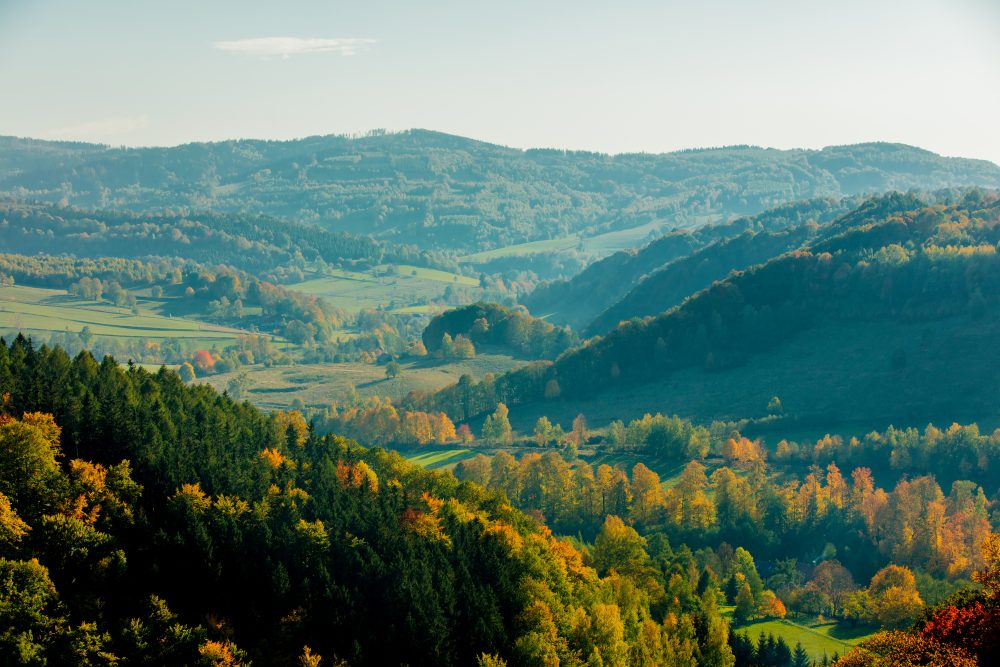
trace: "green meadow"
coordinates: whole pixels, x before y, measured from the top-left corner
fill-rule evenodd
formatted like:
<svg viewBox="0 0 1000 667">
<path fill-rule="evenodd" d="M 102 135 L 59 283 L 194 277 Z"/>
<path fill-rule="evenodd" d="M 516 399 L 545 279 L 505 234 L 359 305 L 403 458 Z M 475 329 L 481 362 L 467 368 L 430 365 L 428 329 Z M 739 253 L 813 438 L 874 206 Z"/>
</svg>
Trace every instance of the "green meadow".
<svg viewBox="0 0 1000 667">
<path fill-rule="evenodd" d="M 440 270 L 406 265 L 381 265 L 367 272 L 325 268 L 321 271 L 310 271 L 303 282 L 287 285 L 288 289 L 322 297 L 337 307 L 350 312 L 381 307 L 394 312 L 409 313 L 433 312 L 437 308 L 427 305 L 428 301 L 440 298 L 449 285 L 479 292 L 479 279 Z"/>
<path fill-rule="evenodd" d="M 761 632 L 783 638 L 790 648 L 794 650 L 796 644 L 800 643 L 814 661 L 821 662 L 824 656 L 831 659 L 835 653 L 842 657 L 857 644 L 874 633 L 870 627 L 851 628 L 835 622 L 813 618 L 797 620 L 787 618 L 754 621 L 734 628 L 733 632 L 744 634 L 757 643 Z M 731 616 L 732 606 L 724 609 L 724 615 Z"/>
<path fill-rule="evenodd" d="M 158 301 L 139 300 L 139 313 L 103 302 L 81 300 L 63 290 L 57 290 L 18 286 L 0 288 L 0 331 L 7 333 L 19 331 L 29 334 L 46 336 L 50 334 L 67 332 L 78 333 L 86 326 L 94 336 L 159 340 L 172 338 L 183 339 L 192 343 L 224 345 L 234 342 L 243 331 L 180 317 L 168 317 L 157 313 Z"/>
</svg>

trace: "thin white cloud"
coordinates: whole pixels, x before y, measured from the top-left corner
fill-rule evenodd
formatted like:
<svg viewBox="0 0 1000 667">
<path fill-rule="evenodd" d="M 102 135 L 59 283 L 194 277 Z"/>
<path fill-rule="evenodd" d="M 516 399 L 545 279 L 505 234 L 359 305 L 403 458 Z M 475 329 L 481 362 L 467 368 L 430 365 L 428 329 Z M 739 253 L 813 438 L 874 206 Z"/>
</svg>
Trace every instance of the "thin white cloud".
<svg viewBox="0 0 1000 667">
<path fill-rule="evenodd" d="M 131 116 L 116 116 L 48 130 L 44 134 L 46 138 L 55 139 L 106 140 L 124 135 L 147 128 L 150 123 L 149 117 L 144 114 Z"/>
<path fill-rule="evenodd" d="M 330 39 L 320 38 L 267 37 L 263 38 L 253 38 L 230 41 L 218 41 L 213 45 L 218 49 L 231 53 L 261 57 L 277 57 L 288 58 L 294 55 L 317 53 L 334 53 L 344 56 L 352 56 L 362 49 L 377 42 L 373 39 L 363 38 L 334 38 Z"/>
</svg>

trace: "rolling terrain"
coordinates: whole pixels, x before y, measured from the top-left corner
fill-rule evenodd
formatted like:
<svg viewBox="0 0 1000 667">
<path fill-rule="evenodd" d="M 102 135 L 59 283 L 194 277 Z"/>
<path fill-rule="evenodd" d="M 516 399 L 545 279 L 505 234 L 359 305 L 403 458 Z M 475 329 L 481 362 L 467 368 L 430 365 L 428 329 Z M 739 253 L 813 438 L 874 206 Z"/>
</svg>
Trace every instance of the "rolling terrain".
<svg viewBox="0 0 1000 667">
<path fill-rule="evenodd" d="M 605 311 L 611 309 L 632 290 L 642 291 L 647 278 L 675 262 L 703 249 L 712 257 L 717 251 L 712 247 L 748 233 L 775 232 L 811 223 L 821 225 L 831 221 L 860 204 L 863 198 L 854 197 L 839 199 L 818 199 L 781 205 L 754 216 L 740 218 L 724 224 L 707 224 L 697 228 L 672 232 L 642 247 L 618 252 L 592 263 L 574 277 L 542 283 L 522 300 L 533 313 L 544 316 L 554 323 L 568 324 L 581 332 Z M 725 266 L 718 278 L 724 277 L 729 270 L 741 268 L 740 259 L 723 257 Z M 677 287 L 682 298 L 709 284 L 703 281 L 691 288 L 687 285 Z M 674 303 L 668 303 L 654 312 L 660 312 Z M 761 256 L 765 260 L 774 254 Z"/>
<path fill-rule="evenodd" d="M 90 208 L 152 212 L 178 209 L 273 216 L 341 232 L 372 236 L 386 241 L 465 254 L 523 243 L 582 235 L 587 237 L 642 228 L 642 234 L 697 225 L 708 216 L 724 219 L 753 214 L 789 201 L 884 191 L 973 185 L 1000 186 L 1000 167 L 984 161 L 944 158 L 924 150 L 897 144 L 871 144 L 785 151 L 745 146 L 668 153 L 610 155 L 556 150 L 518 150 L 422 129 L 393 134 L 377 133 L 362 137 L 322 136 L 290 141 L 234 141 L 161 148 L 122 149 L 96 145 L 0 138 L 0 190 L 23 200 L 39 200 Z"/>
<path fill-rule="evenodd" d="M 513 420 L 524 429 L 543 413 L 566 419 L 582 411 L 595 424 L 655 411 L 685 415 L 703 421 L 765 416 L 769 397 L 780 396 L 787 412 L 786 419 L 834 427 L 845 422 L 913 424 L 934 420 L 983 419 L 992 415 L 999 386 L 992 371 L 1000 361 L 992 357 L 1000 331 L 995 315 L 993 282 L 1000 279 L 996 256 L 998 205 L 994 194 L 974 191 L 952 202 L 912 207 L 915 201 L 901 196 L 874 200 L 830 225 L 830 232 L 801 251 L 787 254 L 718 282 L 671 310 L 647 320 L 629 322 L 559 358 L 553 365 L 537 364 L 496 379 L 491 385 L 453 387 L 425 400 L 462 418 L 487 411 L 500 399 L 508 402 Z"/>
</svg>

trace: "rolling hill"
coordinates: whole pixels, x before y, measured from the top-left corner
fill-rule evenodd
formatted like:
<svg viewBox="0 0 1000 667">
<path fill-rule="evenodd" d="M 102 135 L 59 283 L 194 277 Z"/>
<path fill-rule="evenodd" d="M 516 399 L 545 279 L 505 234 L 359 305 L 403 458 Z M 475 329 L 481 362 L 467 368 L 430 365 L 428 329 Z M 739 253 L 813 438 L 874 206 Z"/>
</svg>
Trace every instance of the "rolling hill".
<svg viewBox="0 0 1000 667">
<path fill-rule="evenodd" d="M 944 157 L 910 146 L 881 143 L 786 151 L 747 146 L 668 153 L 611 155 L 557 150 L 518 150 L 420 129 L 393 134 L 373 133 L 362 137 L 320 136 L 291 141 L 242 140 L 161 148 L 124 148 L 0 137 L 0 190 L 23 200 L 39 200 L 91 208 L 145 211 L 209 211 L 272 216 L 432 249 L 469 252 L 577 234 L 592 236 L 638 227 L 652 231 L 689 226 L 709 215 L 723 219 L 756 213 L 787 201 L 916 188 L 930 189 L 962 185 L 1000 186 L 1000 167 L 989 162 Z"/>
<path fill-rule="evenodd" d="M 798 248 L 814 237 L 823 238 L 852 227 L 875 222 L 892 214 L 904 212 L 948 197 L 948 193 L 929 195 L 891 193 L 862 201 L 845 199 L 838 202 L 805 202 L 783 206 L 750 219 L 739 220 L 729 225 L 725 229 L 747 229 L 735 238 L 725 236 L 689 255 L 675 260 L 660 270 L 643 277 L 627 294 L 593 320 L 584 331 L 585 336 L 601 335 L 613 329 L 618 323 L 632 318 L 656 315 L 679 304 L 687 297 L 700 291 L 733 271 L 740 271 Z M 825 230 L 821 225 L 831 224 Z"/>
<path fill-rule="evenodd" d="M 768 396 L 781 395 L 791 420 L 828 425 L 850 422 L 911 423 L 937 418 L 985 418 L 994 413 L 1000 382 L 995 376 L 1000 294 L 1000 264 L 995 247 L 1000 239 L 1000 200 L 995 193 L 972 191 L 953 199 L 897 212 L 894 207 L 914 201 L 906 197 L 879 198 L 831 225 L 831 234 L 807 246 L 720 281 L 658 317 L 624 323 L 602 338 L 595 338 L 551 364 L 537 363 L 486 383 L 460 383 L 425 400 L 460 417 L 481 414 L 501 400 L 511 405 L 511 416 L 522 425 L 538 414 L 569 415 L 582 411 L 595 423 L 654 411 L 675 412 L 705 420 L 764 416 Z M 876 210 L 885 212 L 873 222 L 869 216 Z"/>
<path fill-rule="evenodd" d="M 754 216 L 740 218 L 725 224 L 707 225 L 694 230 L 679 230 L 668 234 L 639 249 L 621 251 L 592 263 L 573 278 L 542 283 L 523 299 L 524 304 L 533 312 L 555 323 L 568 324 L 581 331 L 604 311 L 611 308 L 649 276 L 675 261 L 689 256 L 696 251 L 750 232 L 776 231 L 810 222 L 821 224 L 831 221 L 861 203 L 862 198 L 839 199 L 817 199 L 780 205 Z M 728 266 L 719 277 L 724 277 L 729 269 L 747 266 L 737 263 Z M 652 312 L 660 312 L 674 303 L 669 304 Z M 765 255 L 760 262 L 772 255 Z M 684 296 L 696 290 L 689 290 Z"/>
</svg>

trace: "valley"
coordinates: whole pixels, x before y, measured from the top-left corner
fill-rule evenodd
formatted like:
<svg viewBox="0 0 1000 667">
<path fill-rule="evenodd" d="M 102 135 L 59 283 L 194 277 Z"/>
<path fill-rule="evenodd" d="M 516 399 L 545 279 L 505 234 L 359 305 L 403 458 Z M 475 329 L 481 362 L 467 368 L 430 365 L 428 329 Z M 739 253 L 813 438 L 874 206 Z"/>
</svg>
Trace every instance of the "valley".
<svg viewBox="0 0 1000 667">
<path fill-rule="evenodd" d="M 632 157 L 514 150 L 423 131 L 269 143 L 233 142 L 150 152 L 7 139 L 0 164 L 31 163 L 0 176 L 0 395 L 0 446 L 32 473 L 0 463 L 0 566 L 67 596 L 64 608 L 46 602 L 16 641 L 61 659 L 70 645 L 134 661 L 147 649 L 134 627 L 176 655 L 308 665 L 316 650 L 351 665 L 393 664 L 408 655 L 418 664 L 805 666 L 863 653 L 887 637 L 923 636 L 928 622 L 994 592 L 973 585 L 1000 564 L 991 549 L 1000 517 L 1000 375 L 1000 194 L 1000 168 L 885 143 L 791 152 L 745 147 Z M 104 624 L 74 626 L 66 608 Z M 115 591 L 108 607 L 99 588 Z"/>
</svg>

